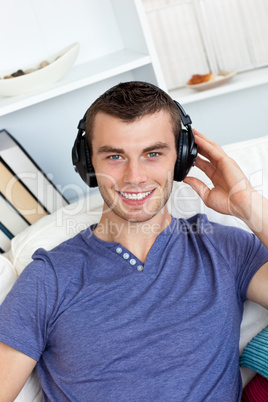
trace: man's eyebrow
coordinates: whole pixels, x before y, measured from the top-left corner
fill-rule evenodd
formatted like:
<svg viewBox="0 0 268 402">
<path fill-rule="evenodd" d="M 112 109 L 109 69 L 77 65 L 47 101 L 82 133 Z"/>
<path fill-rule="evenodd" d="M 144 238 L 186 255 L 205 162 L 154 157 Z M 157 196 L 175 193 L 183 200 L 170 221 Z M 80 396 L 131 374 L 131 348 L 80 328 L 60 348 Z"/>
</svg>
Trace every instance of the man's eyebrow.
<svg viewBox="0 0 268 402">
<path fill-rule="evenodd" d="M 106 145 L 104 146 L 103 146 L 98 149 L 98 153 L 116 153 L 120 154 L 124 153 L 124 150 L 121 148 L 117 148 L 110 146 Z"/>
<path fill-rule="evenodd" d="M 166 143 L 162 142 L 158 142 L 154 144 L 153 144 L 150 146 L 146 147 L 143 151 L 145 153 L 146 153 L 157 150 L 165 149 L 169 148 L 169 145 Z"/>
</svg>

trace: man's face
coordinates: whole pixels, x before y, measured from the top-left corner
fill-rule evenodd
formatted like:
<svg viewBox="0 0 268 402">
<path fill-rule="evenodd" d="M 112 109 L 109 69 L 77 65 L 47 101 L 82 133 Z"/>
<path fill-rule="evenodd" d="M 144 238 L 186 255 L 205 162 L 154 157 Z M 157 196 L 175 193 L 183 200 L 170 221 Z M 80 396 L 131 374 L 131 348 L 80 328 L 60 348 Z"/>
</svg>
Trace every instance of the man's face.
<svg viewBox="0 0 268 402">
<path fill-rule="evenodd" d="M 97 114 L 94 124 L 94 132 L 92 142 L 92 161 L 96 175 L 100 192 L 105 202 L 104 211 L 128 221 L 135 222 L 144 222 L 153 218 L 164 206 L 166 211 L 166 204 L 172 188 L 174 169 L 176 158 L 175 140 L 170 116 L 165 110 L 154 114 L 147 115 L 130 123 L 103 113 Z"/>
</svg>

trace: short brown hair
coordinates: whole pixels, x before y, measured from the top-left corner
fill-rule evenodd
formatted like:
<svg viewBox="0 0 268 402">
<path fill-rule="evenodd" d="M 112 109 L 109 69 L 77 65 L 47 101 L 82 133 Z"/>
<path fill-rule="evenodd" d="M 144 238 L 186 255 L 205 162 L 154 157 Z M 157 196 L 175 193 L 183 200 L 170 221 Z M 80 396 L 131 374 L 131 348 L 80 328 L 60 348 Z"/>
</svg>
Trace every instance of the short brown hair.
<svg viewBox="0 0 268 402">
<path fill-rule="evenodd" d="M 176 104 L 168 94 L 159 88 L 149 83 L 136 81 L 127 82 L 121 83 L 111 88 L 94 101 L 87 111 L 86 114 L 86 126 L 85 124 L 86 137 L 91 153 L 92 151 L 91 143 L 93 136 L 95 116 L 99 113 L 104 113 L 118 118 L 126 122 L 132 122 L 137 119 L 149 114 L 153 114 L 162 110 L 166 110 L 170 115 L 172 122 L 175 139 L 177 142 L 181 129 L 181 120 L 179 110 Z"/>
</svg>

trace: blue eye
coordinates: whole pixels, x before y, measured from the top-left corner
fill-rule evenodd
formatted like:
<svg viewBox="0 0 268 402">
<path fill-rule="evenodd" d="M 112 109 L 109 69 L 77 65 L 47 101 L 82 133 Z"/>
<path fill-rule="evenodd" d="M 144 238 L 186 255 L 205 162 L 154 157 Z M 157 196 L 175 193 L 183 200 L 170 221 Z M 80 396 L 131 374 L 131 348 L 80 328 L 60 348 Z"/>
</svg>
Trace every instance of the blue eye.
<svg viewBox="0 0 268 402">
<path fill-rule="evenodd" d="M 119 155 L 112 155 L 108 157 L 110 158 L 108 159 L 117 160 L 118 160 L 122 157 Z"/>
<path fill-rule="evenodd" d="M 157 152 L 152 152 L 148 153 L 148 155 L 150 158 L 154 158 L 158 156 L 160 154 Z"/>
</svg>

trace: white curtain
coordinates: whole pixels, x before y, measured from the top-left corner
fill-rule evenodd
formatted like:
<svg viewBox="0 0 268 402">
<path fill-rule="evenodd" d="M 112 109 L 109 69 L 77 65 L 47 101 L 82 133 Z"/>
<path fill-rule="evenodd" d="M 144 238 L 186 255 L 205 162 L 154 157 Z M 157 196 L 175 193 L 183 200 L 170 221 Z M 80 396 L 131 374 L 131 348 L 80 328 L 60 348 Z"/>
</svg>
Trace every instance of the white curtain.
<svg viewBox="0 0 268 402">
<path fill-rule="evenodd" d="M 219 70 L 231 70 L 242 71 L 248 69 L 255 68 L 262 65 L 268 64 L 268 0 L 197 0 L 195 3 L 198 10 L 200 10 L 199 17 L 199 21 L 203 35 L 207 36 L 213 48 L 216 61 Z"/>
<path fill-rule="evenodd" d="M 190 77 L 194 74 L 204 74 L 210 72 L 216 73 L 222 70 L 229 71 L 233 70 L 242 71 L 262 66 L 268 64 L 268 0 L 143 0 L 144 5 L 160 61 L 167 82 L 168 90 L 184 86 Z"/>
<path fill-rule="evenodd" d="M 171 0 L 144 0 L 144 3 L 156 49 L 166 81 L 168 89 L 172 89 L 184 85 L 190 77 L 198 71 L 202 74 L 209 72 L 209 66 L 203 44 L 198 25 L 196 23 L 194 8 L 191 1 Z"/>
</svg>

